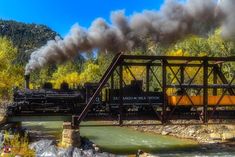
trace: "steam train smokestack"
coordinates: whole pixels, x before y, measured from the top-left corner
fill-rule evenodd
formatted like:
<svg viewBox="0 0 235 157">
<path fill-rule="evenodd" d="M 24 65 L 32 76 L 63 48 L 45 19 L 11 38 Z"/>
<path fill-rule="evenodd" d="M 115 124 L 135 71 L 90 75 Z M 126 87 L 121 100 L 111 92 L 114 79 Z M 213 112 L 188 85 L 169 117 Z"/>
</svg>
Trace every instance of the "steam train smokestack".
<svg viewBox="0 0 235 157">
<path fill-rule="evenodd" d="M 130 16 L 125 16 L 125 12 L 122 10 L 112 12 L 111 17 L 111 23 L 107 23 L 105 19 L 99 18 L 93 21 L 90 27 L 86 29 L 76 24 L 71 29 L 68 35 L 62 39 L 58 38 L 54 40 L 48 41 L 46 45 L 33 52 L 28 63 L 25 68 L 25 75 L 37 69 L 40 69 L 47 65 L 61 63 L 76 57 L 78 53 L 91 51 L 95 49 L 112 52 L 130 51 L 136 48 L 147 47 L 145 39 L 151 39 L 152 42 L 159 43 L 170 44 L 187 36 L 192 34 L 205 36 L 212 31 L 219 27 L 222 27 L 222 37 L 229 39 L 235 39 L 235 0 L 187 0 L 182 2 L 178 0 L 166 0 L 159 11 L 153 10 L 145 10 L 140 13 L 135 13 Z"/>
<path fill-rule="evenodd" d="M 29 73 L 28 75 L 25 75 L 25 89 L 29 89 L 30 77 Z"/>
</svg>

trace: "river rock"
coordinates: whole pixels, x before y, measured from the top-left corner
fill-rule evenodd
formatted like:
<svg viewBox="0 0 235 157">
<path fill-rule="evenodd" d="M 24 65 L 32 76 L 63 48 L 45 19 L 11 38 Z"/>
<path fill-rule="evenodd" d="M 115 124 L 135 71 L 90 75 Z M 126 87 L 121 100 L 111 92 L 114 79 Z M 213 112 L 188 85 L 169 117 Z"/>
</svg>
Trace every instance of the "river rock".
<svg viewBox="0 0 235 157">
<path fill-rule="evenodd" d="M 210 136 L 211 139 L 214 140 L 221 140 L 221 135 L 218 133 L 211 133 Z"/>
<path fill-rule="evenodd" d="M 164 130 L 160 133 L 163 135 L 168 135 L 170 133 Z"/>
<path fill-rule="evenodd" d="M 58 154 L 57 152 L 58 156 L 59 157 L 72 157 L 72 156 L 74 149 L 73 147 L 70 147 L 66 149 L 62 148 L 58 148 Z"/>
<path fill-rule="evenodd" d="M 144 154 L 139 155 L 139 157 L 160 157 L 158 156 L 146 153 L 142 153 Z"/>
<path fill-rule="evenodd" d="M 76 148 L 74 148 L 73 152 L 72 157 L 82 157 L 82 151 L 80 149 Z"/>
<path fill-rule="evenodd" d="M 224 132 L 222 135 L 222 139 L 225 140 L 234 140 L 234 136 L 235 137 L 233 133 L 229 132 Z"/>
<path fill-rule="evenodd" d="M 97 152 L 101 151 L 100 150 L 100 148 L 96 146 L 95 145 L 94 150 Z"/>
<path fill-rule="evenodd" d="M 234 131 L 235 131 L 235 125 L 226 125 L 229 130 Z"/>
<path fill-rule="evenodd" d="M 57 155 L 58 152 L 57 147 L 54 145 L 52 145 L 48 147 L 42 154 L 38 154 L 37 157 L 58 157 L 58 153 Z"/>
<path fill-rule="evenodd" d="M 47 151 L 47 148 L 51 146 L 54 142 L 55 141 L 44 139 L 46 140 L 41 140 L 33 143 L 29 145 L 29 148 L 35 151 L 37 155 L 38 154 L 42 154 L 46 149 Z"/>
<path fill-rule="evenodd" d="M 105 152 L 103 153 L 97 153 L 96 152 L 95 157 L 113 157 L 115 155 L 109 155 L 111 154 Z"/>
<path fill-rule="evenodd" d="M 191 136 L 193 136 L 195 134 L 196 130 L 194 128 L 190 128 L 188 131 L 188 135 Z"/>
<path fill-rule="evenodd" d="M 94 150 L 90 149 L 88 150 L 84 150 L 83 152 L 84 156 L 91 157 L 93 157 L 95 153 Z"/>
</svg>

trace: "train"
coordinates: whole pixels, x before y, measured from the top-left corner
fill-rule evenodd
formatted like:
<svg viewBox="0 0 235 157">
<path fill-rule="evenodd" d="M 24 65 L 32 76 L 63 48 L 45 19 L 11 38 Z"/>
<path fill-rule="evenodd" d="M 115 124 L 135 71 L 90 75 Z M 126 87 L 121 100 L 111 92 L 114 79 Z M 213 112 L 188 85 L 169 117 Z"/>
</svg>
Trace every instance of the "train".
<svg viewBox="0 0 235 157">
<path fill-rule="evenodd" d="M 28 114 L 32 114 L 39 113 L 37 114 L 48 113 L 59 113 L 76 114 L 80 114 L 92 96 L 95 91 L 98 87 L 98 83 L 86 83 L 82 86 L 79 86 L 75 88 L 69 88 L 69 84 L 65 82 L 61 83 L 60 88 L 58 89 L 54 89 L 52 83 L 47 82 L 39 89 L 29 89 L 29 76 L 25 76 L 25 89 L 14 89 L 13 99 L 13 103 L 7 108 L 7 115 Z M 133 80 L 130 85 L 123 86 L 123 95 L 122 99 L 123 105 L 123 110 L 126 112 L 154 112 L 153 106 L 160 105 L 163 103 L 163 96 L 162 92 L 145 92 L 143 89 L 143 81 L 139 80 Z M 108 84 L 107 84 L 102 92 L 97 96 L 92 108 L 90 111 L 92 113 L 110 113 L 117 114 L 119 113 L 120 95 L 120 89 L 111 89 Z"/>
<path fill-rule="evenodd" d="M 161 108 L 164 103 L 164 98 L 167 102 L 167 108 L 169 111 L 182 112 L 190 112 L 194 107 L 198 108 L 203 107 L 203 96 L 191 96 L 185 95 L 181 88 L 175 95 L 165 96 L 162 91 L 147 91 L 143 89 L 143 80 L 132 80 L 130 84 L 124 86 L 122 91 L 118 88 L 112 88 L 107 84 L 102 91 L 96 98 L 89 112 L 92 113 L 104 113 L 119 114 L 120 110 L 120 104 L 123 104 L 122 109 L 125 113 L 135 113 L 139 112 L 149 114 L 154 113 Z M 29 88 L 29 76 L 25 76 L 25 89 L 21 89 L 15 88 L 13 98 L 13 103 L 7 107 L 7 113 L 8 115 L 44 113 L 70 114 L 79 115 L 83 110 L 95 91 L 99 85 L 98 83 L 86 83 L 82 86 L 79 86 L 75 88 L 69 88 L 69 84 L 65 82 L 61 83 L 60 89 L 54 89 L 52 83 L 45 83 L 41 88 L 36 90 Z M 208 107 L 212 108 L 216 106 L 235 106 L 235 96 L 226 95 L 221 98 L 221 96 L 214 96 L 208 95 Z M 120 96 L 122 93 L 122 97 Z"/>
</svg>

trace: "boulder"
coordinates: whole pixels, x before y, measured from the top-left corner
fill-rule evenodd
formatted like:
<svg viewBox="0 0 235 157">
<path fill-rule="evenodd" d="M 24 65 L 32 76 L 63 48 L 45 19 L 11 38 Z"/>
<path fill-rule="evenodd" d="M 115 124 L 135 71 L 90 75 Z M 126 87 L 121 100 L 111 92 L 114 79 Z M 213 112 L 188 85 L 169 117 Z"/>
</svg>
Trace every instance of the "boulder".
<svg viewBox="0 0 235 157">
<path fill-rule="evenodd" d="M 58 151 L 56 146 L 54 145 L 49 146 L 42 154 L 37 154 L 36 157 L 58 157 Z"/>
<path fill-rule="evenodd" d="M 57 155 L 58 153 L 58 157 L 72 157 L 73 152 L 74 148 L 73 147 L 69 147 L 68 149 L 59 148 L 58 151 Z"/>
<path fill-rule="evenodd" d="M 82 157 L 82 151 L 80 149 L 76 148 L 74 148 L 73 152 L 72 157 Z"/>
<path fill-rule="evenodd" d="M 41 154 L 46 150 L 48 150 L 46 149 L 54 143 L 54 141 L 50 140 L 42 140 L 35 142 L 29 145 L 29 148 L 36 151 L 34 152 L 37 154 Z"/>
<path fill-rule="evenodd" d="M 82 155 L 82 151 L 78 148 L 74 147 L 70 147 L 66 149 L 61 149 L 61 147 L 58 151 L 58 157 L 84 157 Z"/>
</svg>

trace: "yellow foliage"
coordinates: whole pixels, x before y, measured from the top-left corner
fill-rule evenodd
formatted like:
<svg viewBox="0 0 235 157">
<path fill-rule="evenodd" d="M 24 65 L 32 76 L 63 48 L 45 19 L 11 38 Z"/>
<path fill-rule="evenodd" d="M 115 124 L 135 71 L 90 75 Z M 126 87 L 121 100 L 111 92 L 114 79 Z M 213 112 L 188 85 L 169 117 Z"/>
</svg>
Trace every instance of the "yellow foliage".
<svg viewBox="0 0 235 157">
<path fill-rule="evenodd" d="M 23 70 L 21 67 L 14 64 L 13 63 L 16 57 L 16 52 L 17 52 L 16 48 L 14 48 L 13 44 L 5 38 L 0 38 L 0 61 L 1 59 L 0 66 L 0 70 L 1 68 L 0 75 L 0 97 L 2 97 L 4 99 L 9 98 L 13 87 L 15 86 L 19 86 L 22 84 L 23 80 Z"/>
<path fill-rule="evenodd" d="M 73 73 L 69 73 L 63 76 L 59 77 L 55 80 L 50 81 L 54 84 L 54 87 L 58 89 L 59 88 L 60 88 L 61 83 L 65 82 L 69 83 L 70 87 L 72 85 L 74 87 L 78 85 L 79 81 L 79 74 L 76 72 L 71 72 Z"/>
<path fill-rule="evenodd" d="M 81 73 L 79 73 L 74 70 L 68 70 L 68 65 L 60 66 L 57 70 L 53 75 L 52 80 L 49 82 L 52 82 L 55 88 L 60 88 L 60 84 L 63 82 L 67 82 L 71 87 L 77 87 L 78 85 L 82 85 L 87 82 L 95 82 L 99 80 L 100 79 L 96 76 L 99 76 L 100 68 L 99 70 L 99 65 L 92 63 L 90 63 L 86 65 L 84 69 Z"/>
<path fill-rule="evenodd" d="M 11 154 L 10 152 L 9 156 L 21 155 L 23 156 L 30 157 L 35 156 L 35 152 L 28 147 L 29 143 L 27 137 L 20 137 L 20 135 L 18 134 L 13 135 L 13 137 L 10 137 L 9 133 L 7 132 L 5 132 L 4 137 L 4 145 L 7 146 L 11 147 Z"/>
<path fill-rule="evenodd" d="M 167 55 L 170 56 L 190 56 L 190 54 L 186 51 L 181 50 L 183 49 L 177 49 L 179 50 L 167 52 Z"/>
<path fill-rule="evenodd" d="M 133 74 L 135 78 L 135 79 L 140 80 L 144 80 L 142 79 L 146 77 L 144 77 L 145 75 L 145 67 L 137 66 L 136 67 L 132 67 L 128 68 L 130 69 L 129 71 L 126 67 L 126 69 L 124 69 L 123 74 L 123 78 L 126 84 L 130 84 L 132 80 L 134 80 L 133 76 L 131 75 Z"/>
<path fill-rule="evenodd" d="M 82 85 L 87 82 L 98 82 L 100 78 L 99 79 L 100 72 L 99 65 L 92 63 L 91 63 L 87 65 L 84 71 L 80 74 L 79 79 L 79 84 Z"/>
</svg>

